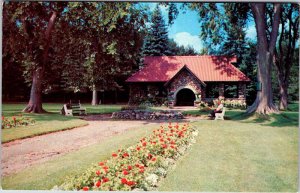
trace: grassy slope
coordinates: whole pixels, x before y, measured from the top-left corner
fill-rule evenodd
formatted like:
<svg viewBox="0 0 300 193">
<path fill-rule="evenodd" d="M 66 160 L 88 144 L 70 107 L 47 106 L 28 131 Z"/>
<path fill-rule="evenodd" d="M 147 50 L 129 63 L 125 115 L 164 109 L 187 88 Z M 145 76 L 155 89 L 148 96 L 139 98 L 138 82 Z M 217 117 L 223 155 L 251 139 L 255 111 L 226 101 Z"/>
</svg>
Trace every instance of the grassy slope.
<svg viewBox="0 0 300 193">
<path fill-rule="evenodd" d="M 62 104 L 55 104 L 47 103 L 43 105 L 45 110 L 50 112 L 45 114 L 34 114 L 22 113 L 24 116 L 29 117 L 35 120 L 36 124 L 31 126 L 23 127 L 19 127 L 11 129 L 6 129 L 2 130 L 2 142 L 6 142 L 11 141 L 16 139 L 20 139 L 37 135 L 39 135 L 51 132 L 69 129 L 76 127 L 87 125 L 87 122 L 76 117 L 66 117 L 59 114 L 60 109 L 62 108 Z M 87 114 L 94 114 L 109 113 L 120 110 L 121 106 L 119 105 L 105 105 L 93 106 L 85 104 L 83 106 L 87 108 Z M 25 104 L 2 104 L 2 114 L 5 116 L 11 116 L 21 114 L 22 109 L 24 108 Z"/>
<path fill-rule="evenodd" d="M 248 191 L 252 192 L 285 191 L 289 191 L 293 192 L 297 191 L 298 163 L 298 110 L 296 107 L 294 112 L 284 112 L 279 115 L 273 115 L 267 119 L 254 116 L 246 117 L 234 111 L 228 113 L 229 118 L 237 120 L 217 121 L 202 121 L 192 123 L 199 129 L 199 135 L 196 143 L 186 157 L 178 162 L 176 168 L 168 174 L 167 178 L 163 180 L 159 189 L 161 191 L 228 191 L 233 192 Z"/>
<path fill-rule="evenodd" d="M 110 157 L 112 152 L 120 148 L 125 148 L 138 142 L 138 140 L 142 137 L 150 134 L 154 128 L 149 128 L 149 125 L 142 128 L 137 128 L 129 131 L 125 134 L 119 135 L 106 139 L 102 143 L 86 147 L 79 150 L 59 157 L 45 163 L 33 166 L 26 169 L 21 172 L 2 178 L 2 189 L 35 190 L 43 190 L 50 189 L 55 185 L 63 183 L 66 177 L 71 175 L 80 174 L 89 167 L 93 164 L 106 159 Z"/>
</svg>

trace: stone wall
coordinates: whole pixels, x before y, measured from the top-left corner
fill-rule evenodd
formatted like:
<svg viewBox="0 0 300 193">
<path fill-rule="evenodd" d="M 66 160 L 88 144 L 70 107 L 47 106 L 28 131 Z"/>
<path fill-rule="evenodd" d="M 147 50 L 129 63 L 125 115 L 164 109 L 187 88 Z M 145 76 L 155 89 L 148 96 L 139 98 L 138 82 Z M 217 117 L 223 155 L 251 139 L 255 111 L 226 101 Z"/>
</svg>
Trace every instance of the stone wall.
<svg viewBox="0 0 300 193">
<path fill-rule="evenodd" d="M 182 113 L 181 112 L 171 111 L 161 111 L 155 112 L 144 110 L 124 110 L 119 112 L 115 112 L 112 114 L 112 118 L 117 119 L 121 119 L 140 120 L 172 120 L 183 119 L 184 117 Z"/>
<path fill-rule="evenodd" d="M 184 88 L 188 88 L 192 90 L 195 94 L 196 96 L 196 100 L 198 100 L 200 101 L 202 96 L 201 95 L 203 87 L 197 78 L 193 75 L 187 70 L 182 70 L 171 82 L 168 86 L 168 91 L 169 95 L 168 97 L 169 103 L 172 107 L 175 104 L 176 100 L 176 95 L 178 91 Z"/>
</svg>

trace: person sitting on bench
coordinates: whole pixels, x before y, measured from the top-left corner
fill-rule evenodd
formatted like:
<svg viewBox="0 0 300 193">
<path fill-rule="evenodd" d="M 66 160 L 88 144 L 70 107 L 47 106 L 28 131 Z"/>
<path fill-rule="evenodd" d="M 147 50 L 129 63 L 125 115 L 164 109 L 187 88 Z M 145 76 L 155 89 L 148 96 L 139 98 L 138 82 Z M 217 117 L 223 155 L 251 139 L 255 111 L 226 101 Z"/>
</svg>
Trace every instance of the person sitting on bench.
<svg viewBox="0 0 300 193">
<path fill-rule="evenodd" d="M 223 109 L 224 105 L 223 105 L 221 100 L 218 100 L 217 105 L 218 103 L 218 107 L 210 112 L 210 117 L 214 118 L 216 113 L 221 113 Z"/>
</svg>

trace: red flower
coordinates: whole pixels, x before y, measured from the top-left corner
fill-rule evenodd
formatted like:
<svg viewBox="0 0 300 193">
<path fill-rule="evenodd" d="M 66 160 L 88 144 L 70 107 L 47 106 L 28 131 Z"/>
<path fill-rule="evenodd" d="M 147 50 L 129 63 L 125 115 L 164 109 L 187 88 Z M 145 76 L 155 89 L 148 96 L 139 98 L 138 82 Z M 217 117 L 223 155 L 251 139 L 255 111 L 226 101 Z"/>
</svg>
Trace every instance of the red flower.
<svg viewBox="0 0 300 193">
<path fill-rule="evenodd" d="M 106 174 L 107 172 L 108 174 L 108 169 L 104 169 Z"/>
<path fill-rule="evenodd" d="M 169 146 L 173 149 L 176 147 L 173 145 Z"/>
<path fill-rule="evenodd" d="M 82 190 L 84 191 L 88 191 L 89 189 L 89 187 L 85 186 L 85 188 L 84 186 Z"/>
<path fill-rule="evenodd" d="M 103 177 L 103 181 L 104 183 L 109 181 L 109 178 L 105 177 L 104 179 Z"/>
<path fill-rule="evenodd" d="M 144 142 L 141 144 L 145 147 L 147 144 L 148 143 Z"/>
<path fill-rule="evenodd" d="M 142 173 L 144 172 L 144 169 L 140 169 L 139 172 Z"/>
<path fill-rule="evenodd" d="M 151 159 L 153 157 L 152 154 L 149 153 L 148 155 L 148 159 Z"/>
<path fill-rule="evenodd" d="M 165 141 L 161 138 L 160 141 L 163 142 Z"/>
<path fill-rule="evenodd" d="M 104 162 L 99 162 L 99 164 L 98 162 L 99 166 L 103 166 L 104 164 Z"/>
<path fill-rule="evenodd" d="M 106 166 L 101 167 L 105 170 L 107 170 L 109 168 Z"/>
<path fill-rule="evenodd" d="M 113 157 L 117 157 L 117 154 L 115 153 L 112 154 Z"/>
<path fill-rule="evenodd" d="M 2 116 L 2 120 L 6 119 L 4 118 L 6 117 Z"/>
<path fill-rule="evenodd" d="M 166 139 L 169 141 L 172 139 L 168 138 Z"/>
<path fill-rule="evenodd" d="M 167 145 L 166 144 L 162 144 L 163 149 L 164 148 L 167 148 Z"/>
<path fill-rule="evenodd" d="M 97 186 L 95 187 L 100 187 L 101 186 L 101 182 L 99 181 L 97 181 L 95 185 Z"/>
<path fill-rule="evenodd" d="M 137 147 L 136 150 L 139 151 L 140 149 L 140 147 Z"/>
<path fill-rule="evenodd" d="M 96 172 L 97 177 L 98 176 L 102 173 L 98 170 Z"/>
<path fill-rule="evenodd" d="M 129 173 L 127 170 L 123 170 L 123 174 L 126 175 L 130 174 Z"/>
<path fill-rule="evenodd" d="M 12 118 L 15 122 L 16 118 L 14 115 Z"/>
<path fill-rule="evenodd" d="M 123 157 L 129 157 L 129 154 L 127 152 L 123 154 Z"/>
<path fill-rule="evenodd" d="M 132 170 L 132 166 L 129 165 L 127 168 L 129 169 L 127 170 Z"/>
<path fill-rule="evenodd" d="M 139 166 L 140 169 L 144 169 L 144 166 Z"/>
<path fill-rule="evenodd" d="M 139 164 L 135 164 L 136 167 L 140 167 L 140 165 Z"/>
<path fill-rule="evenodd" d="M 180 128 L 179 127 L 178 122 L 175 126 L 176 129 Z"/>
<path fill-rule="evenodd" d="M 152 142 L 152 144 L 156 144 L 156 142 Z"/>
<path fill-rule="evenodd" d="M 154 157 L 150 160 L 155 161 L 156 161 L 156 158 Z"/>
<path fill-rule="evenodd" d="M 128 186 L 132 186 L 136 184 L 135 183 L 134 181 L 128 181 L 127 184 Z"/>
<path fill-rule="evenodd" d="M 127 182 L 128 182 L 126 178 L 122 178 L 121 181 L 122 184 L 127 184 Z"/>
</svg>

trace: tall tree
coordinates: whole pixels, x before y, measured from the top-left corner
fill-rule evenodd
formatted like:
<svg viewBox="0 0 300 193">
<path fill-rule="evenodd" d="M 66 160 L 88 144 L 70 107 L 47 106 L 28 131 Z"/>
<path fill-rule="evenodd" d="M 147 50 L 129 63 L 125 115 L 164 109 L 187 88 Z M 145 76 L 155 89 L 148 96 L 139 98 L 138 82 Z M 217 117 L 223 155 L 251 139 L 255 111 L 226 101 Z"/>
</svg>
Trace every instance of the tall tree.
<svg viewBox="0 0 300 193">
<path fill-rule="evenodd" d="M 249 15 L 248 16 L 249 4 L 252 11 L 256 27 L 257 35 L 257 79 L 261 86 L 261 90 L 257 92 L 256 98 L 254 102 L 247 110 L 248 113 L 256 112 L 258 113 L 267 114 L 275 112 L 279 112 L 275 105 L 273 99 L 271 76 L 273 61 L 274 51 L 278 34 L 278 30 L 280 21 L 280 3 L 270 4 L 272 10 L 271 15 L 266 12 L 267 3 L 253 3 L 247 4 L 243 4 L 233 4 L 236 8 L 234 13 L 243 19 L 247 19 Z M 221 5 L 211 4 L 198 4 L 192 4 L 192 8 L 199 10 L 199 16 L 205 21 L 201 23 L 204 31 L 201 32 L 208 38 L 206 44 L 210 44 L 214 46 L 214 50 L 218 50 L 220 47 L 219 43 L 223 33 L 227 29 L 223 26 L 226 26 L 226 18 L 231 18 L 228 13 L 222 14 Z M 266 19 L 270 15 L 272 19 L 272 26 L 268 27 Z M 270 36 L 267 36 L 267 31 L 270 30 Z M 229 24 L 234 25 L 239 24 L 230 22 Z M 230 13 L 233 14 L 232 7 Z"/>
<path fill-rule="evenodd" d="M 71 44 L 77 44 L 76 48 L 70 50 L 70 60 L 78 53 L 83 56 L 80 58 L 75 56 L 73 65 L 68 65 L 63 76 L 68 80 L 69 86 L 77 91 L 89 89 L 93 92 L 92 99 L 92 105 L 98 104 L 97 95 L 97 90 L 118 90 L 121 86 L 117 83 L 118 78 L 123 76 L 131 70 L 132 66 L 136 64 L 135 58 L 138 53 L 141 46 L 141 31 L 143 30 L 146 17 L 145 10 L 141 7 L 137 8 L 134 3 L 122 2 L 115 3 L 107 2 L 86 2 L 82 3 L 78 2 L 74 2 L 68 4 L 68 11 L 65 18 L 68 23 L 71 33 L 80 37 Z M 75 74 L 82 73 L 80 77 Z M 80 21 L 77 23 L 79 15 Z"/>
<path fill-rule="evenodd" d="M 249 113 L 255 112 L 263 114 L 268 114 L 278 112 L 278 110 L 274 103 L 273 98 L 272 85 L 271 76 L 273 61 L 279 26 L 280 21 L 281 5 L 277 3 L 273 3 L 273 9 L 272 16 L 273 20 L 270 33 L 270 37 L 268 39 L 267 32 L 268 28 L 267 27 L 266 19 L 267 15 L 266 8 L 266 3 L 251 3 L 251 8 L 256 26 L 257 38 L 257 70 L 258 72 L 257 79 L 261 85 L 261 90 L 257 92 L 257 96 L 255 101 L 247 110 L 248 114 Z"/>
<path fill-rule="evenodd" d="M 151 24 L 149 29 L 149 33 L 146 35 L 145 40 L 146 38 L 145 43 L 143 49 L 143 55 L 146 56 L 159 56 L 170 55 L 170 53 L 168 45 L 169 40 L 168 39 L 168 30 L 161 12 L 161 11 L 158 4 L 154 10 L 151 17 Z"/>
<path fill-rule="evenodd" d="M 10 14 L 4 17 L 9 17 L 17 26 L 17 34 L 13 34 L 14 38 L 22 38 L 20 39 L 14 39 L 14 55 L 24 66 L 27 73 L 27 78 L 32 79 L 31 84 L 30 99 L 28 104 L 23 111 L 26 112 L 40 113 L 44 112 L 42 105 L 42 95 L 44 75 L 46 69 L 49 64 L 48 56 L 53 28 L 56 20 L 59 14 L 63 9 L 65 3 L 47 2 L 9 2 L 4 4 L 4 9 L 8 9 L 4 13 Z"/>
<path fill-rule="evenodd" d="M 279 102 L 279 109 L 283 110 L 287 109 L 288 101 L 288 92 L 290 75 L 291 69 L 293 64 L 297 63 L 299 61 L 292 61 L 296 59 L 294 56 L 296 53 L 296 43 L 299 37 L 299 6 L 298 4 L 284 4 L 282 7 L 282 12 L 280 16 L 280 31 L 279 40 L 275 52 L 276 58 L 275 62 L 275 66 L 277 71 L 277 76 L 279 88 L 280 97 Z M 270 15 L 272 13 L 270 9 L 266 9 Z M 270 26 L 272 22 L 273 22 L 270 18 Z"/>
</svg>

